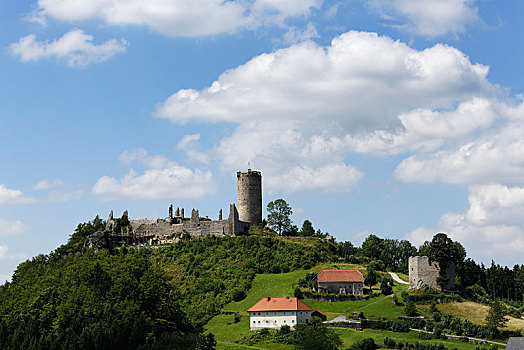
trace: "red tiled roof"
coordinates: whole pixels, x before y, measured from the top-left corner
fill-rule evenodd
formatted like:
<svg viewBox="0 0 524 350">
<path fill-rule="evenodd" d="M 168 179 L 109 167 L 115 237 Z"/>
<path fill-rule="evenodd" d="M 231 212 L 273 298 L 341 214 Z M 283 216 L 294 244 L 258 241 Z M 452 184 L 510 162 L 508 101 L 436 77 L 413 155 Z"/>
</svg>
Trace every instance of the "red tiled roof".
<svg viewBox="0 0 524 350">
<path fill-rule="evenodd" d="M 284 298 L 272 298 L 268 297 L 262 299 L 249 309 L 247 310 L 248 312 L 257 311 L 312 311 L 312 309 L 297 298 L 292 298 L 288 297 Z"/>
<path fill-rule="evenodd" d="M 313 312 L 317 312 L 325 316 L 325 314 L 319 310 L 317 309 Z"/>
<path fill-rule="evenodd" d="M 357 270 L 322 270 L 317 276 L 317 281 L 320 282 L 363 282 L 363 275 Z"/>
</svg>

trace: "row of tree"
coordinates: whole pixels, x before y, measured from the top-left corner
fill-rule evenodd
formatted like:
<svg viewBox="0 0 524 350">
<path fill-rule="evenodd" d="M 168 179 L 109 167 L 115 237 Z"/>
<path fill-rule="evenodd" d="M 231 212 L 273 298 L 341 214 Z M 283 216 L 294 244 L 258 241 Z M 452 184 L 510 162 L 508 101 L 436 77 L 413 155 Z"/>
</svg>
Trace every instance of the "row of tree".
<svg viewBox="0 0 524 350">
<path fill-rule="evenodd" d="M 486 292 L 492 299 L 504 299 L 518 301 L 524 300 L 524 265 L 516 265 L 511 268 L 497 264 L 493 260 L 490 267 L 486 268 L 482 263 L 478 264 L 470 258 L 466 259 L 466 250 L 460 243 L 452 240 L 445 233 L 437 233 L 431 241 L 427 241 L 418 249 L 408 241 L 386 238 L 381 238 L 372 234 L 367 237 L 360 248 L 355 246 L 349 241 L 338 243 L 338 255 L 348 262 L 361 263 L 374 262 L 373 269 L 381 270 L 386 269 L 407 273 L 409 257 L 417 255 L 428 256 L 433 261 L 438 262 L 440 267 L 440 275 L 437 281 L 441 286 L 447 285 L 446 269 L 453 264 L 456 270 L 456 284 L 459 289 L 464 289 L 475 286 L 479 286 L 483 289 L 473 289 L 477 295 Z M 291 216 L 293 212 L 291 207 L 284 199 L 277 199 L 267 204 L 267 226 L 279 234 L 285 236 L 325 237 L 326 234 L 314 229 L 312 223 L 306 219 L 300 229 L 292 223 Z"/>
</svg>

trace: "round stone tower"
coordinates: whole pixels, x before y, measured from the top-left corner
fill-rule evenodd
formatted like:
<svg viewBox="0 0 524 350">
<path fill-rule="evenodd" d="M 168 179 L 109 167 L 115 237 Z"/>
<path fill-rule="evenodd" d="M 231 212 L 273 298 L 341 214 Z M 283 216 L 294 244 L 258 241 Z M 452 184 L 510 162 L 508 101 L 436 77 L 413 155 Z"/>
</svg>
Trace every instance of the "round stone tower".
<svg viewBox="0 0 524 350">
<path fill-rule="evenodd" d="M 251 224 L 260 224 L 262 221 L 262 179 L 261 172 L 249 169 L 246 171 L 241 171 L 237 172 L 237 180 L 238 188 L 237 199 L 239 218 L 240 221 L 247 222 Z"/>
</svg>

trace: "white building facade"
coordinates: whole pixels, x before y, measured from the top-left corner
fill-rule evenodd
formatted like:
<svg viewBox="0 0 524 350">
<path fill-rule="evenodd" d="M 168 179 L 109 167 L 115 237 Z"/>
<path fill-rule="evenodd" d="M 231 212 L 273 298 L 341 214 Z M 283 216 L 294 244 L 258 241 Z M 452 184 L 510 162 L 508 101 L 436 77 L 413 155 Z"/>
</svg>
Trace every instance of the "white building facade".
<svg viewBox="0 0 524 350">
<path fill-rule="evenodd" d="M 283 325 L 287 325 L 293 328 L 298 324 L 306 324 L 310 322 L 311 318 L 312 309 L 297 298 L 292 298 L 288 297 L 284 298 L 268 298 L 261 299 L 261 300 L 248 310 L 250 317 L 250 330 L 254 330 L 266 328 L 280 329 Z"/>
</svg>

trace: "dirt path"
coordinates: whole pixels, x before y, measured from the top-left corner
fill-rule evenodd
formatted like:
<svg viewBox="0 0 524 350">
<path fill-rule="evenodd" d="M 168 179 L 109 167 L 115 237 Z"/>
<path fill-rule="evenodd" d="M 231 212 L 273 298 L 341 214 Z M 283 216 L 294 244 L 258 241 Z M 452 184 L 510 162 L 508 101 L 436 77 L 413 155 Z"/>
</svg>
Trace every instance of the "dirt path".
<svg viewBox="0 0 524 350">
<path fill-rule="evenodd" d="M 393 280 L 401 284 L 409 284 L 409 283 L 404 281 L 401 279 L 400 278 L 396 273 L 390 272 L 389 271 L 390 276 L 394 279 Z"/>
</svg>

